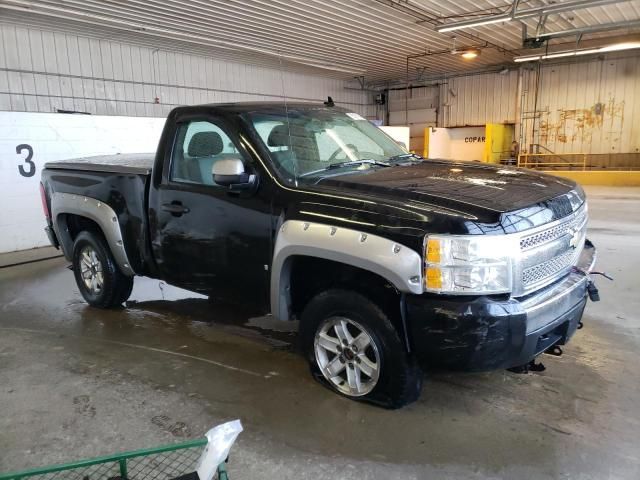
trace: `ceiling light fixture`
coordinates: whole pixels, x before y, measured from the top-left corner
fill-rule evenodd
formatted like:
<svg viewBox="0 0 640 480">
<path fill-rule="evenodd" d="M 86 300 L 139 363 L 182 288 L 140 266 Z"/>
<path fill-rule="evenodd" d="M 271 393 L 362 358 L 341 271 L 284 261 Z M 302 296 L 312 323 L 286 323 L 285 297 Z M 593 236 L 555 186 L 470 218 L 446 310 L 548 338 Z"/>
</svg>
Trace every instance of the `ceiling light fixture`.
<svg viewBox="0 0 640 480">
<path fill-rule="evenodd" d="M 546 54 L 522 56 L 514 58 L 514 62 L 524 62 L 535 61 L 559 58 L 585 55 L 611 52 L 635 49 L 640 49 L 640 41 L 635 41 L 633 42 L 625 42 L 602 47 L 578 50 L 554 52 Z"/>
<path fill-rule="evenodd" d="M 450 25 L 446 25 L 436 26 L 435 29 L 437 32 L 442 33 L 463 29 L 498 23 L 511 20 L 511 15 L 504 15 L 497 17 L 493 16 L 489 18 L 482 20 L 477 20 L 466 22 L 462 22 Z"/>
<path fill-rule="evenodd" d="M 468 49 L 461 52 L 461 57 L 468 60 L 474 59 L 480 55 L 480 50 L 476 49 Z"/>
</svg>

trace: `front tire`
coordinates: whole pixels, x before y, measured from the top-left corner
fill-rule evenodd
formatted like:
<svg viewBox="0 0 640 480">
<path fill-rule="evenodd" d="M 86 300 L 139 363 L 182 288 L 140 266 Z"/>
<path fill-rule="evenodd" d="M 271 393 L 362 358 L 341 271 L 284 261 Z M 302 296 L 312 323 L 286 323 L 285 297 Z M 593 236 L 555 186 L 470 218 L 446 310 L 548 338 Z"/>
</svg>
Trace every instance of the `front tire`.
<svg viewBox="0 0 640 480">
<path fill-rule="evenodd" d="M 76 282 L 82 296 L 91 306 L 104 309 L 120 306 L 129 298 L 133 287 L 133 277 L 126 276 L 119 269 L 104 238 L 100 233 L 83 231 L 75 239 L 73 250 L 73 269 Z"/>
<path fill-rule="evenodd" d="M 423 373 L 407 353 L 397 331 L 385 313 L 373 302 L 359 293 L 337 289 L 323 292 L 314 297 L 306 306 L 301 317 L 301 334 L 303 345 L 314 377 L 336 392 L 351 399 L 371 402 L 387 408 L 399 408 L 417 399 L 421 391 Z"/>
</svg>

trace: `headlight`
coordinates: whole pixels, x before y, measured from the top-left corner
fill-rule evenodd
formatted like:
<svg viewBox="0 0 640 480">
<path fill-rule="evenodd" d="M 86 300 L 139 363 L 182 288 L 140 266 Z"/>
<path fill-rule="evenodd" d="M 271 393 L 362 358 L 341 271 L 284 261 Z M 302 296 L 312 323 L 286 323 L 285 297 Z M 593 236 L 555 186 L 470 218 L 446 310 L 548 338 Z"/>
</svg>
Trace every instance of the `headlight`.
<svg viewBox="0 0 640 480">
<path fill-rule="evenodd" d="M 518 243 L 512 238 L 503 236 L 477 235 L 463 236 L 430 235 L 426 238 L 425 247 L 425 287 L 427 291 L 438 293 L 464 295 L 509 293 L 512 289 L 512 262 L 517 254 Z"/>
</svg>

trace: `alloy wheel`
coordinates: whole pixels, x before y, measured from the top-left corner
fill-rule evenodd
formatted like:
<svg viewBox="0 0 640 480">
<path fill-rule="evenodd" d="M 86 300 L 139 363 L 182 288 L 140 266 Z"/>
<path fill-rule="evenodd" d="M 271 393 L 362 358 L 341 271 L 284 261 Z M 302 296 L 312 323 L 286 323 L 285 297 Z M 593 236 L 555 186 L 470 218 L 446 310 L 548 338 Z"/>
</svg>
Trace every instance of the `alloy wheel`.
<svg viewBox="0 0 640 480">
<path fill-rule="evenodd" d="M 103 267 L 95 250 L 90 246 L 86 246 L 81 250 L 80 257 L 81 276 L 85 286 L 89 292 L 95 295 L 101 292 L 104 284 Z"/>
<path fill-rule="evenodd" d="M 375 387 L 379 379 L 381 365 L 379 352 L 373 338 L 363 326 L 353 320 L 343 317 L 332 317 L 324 321 L 316 333 L 314 341 L 314 350 L 317 363 L 324 377 L 330 382 L 342 393 L 348 396 L 362 396 L 371 392 Z"/>
</svg>

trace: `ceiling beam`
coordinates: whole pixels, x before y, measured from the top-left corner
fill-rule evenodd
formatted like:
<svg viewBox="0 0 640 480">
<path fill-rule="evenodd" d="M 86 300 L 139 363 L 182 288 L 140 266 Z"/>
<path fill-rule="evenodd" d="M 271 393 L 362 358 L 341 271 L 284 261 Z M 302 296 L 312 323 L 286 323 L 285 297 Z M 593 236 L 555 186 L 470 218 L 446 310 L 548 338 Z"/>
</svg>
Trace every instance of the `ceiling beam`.
<svg viewBox="0 0 640 480">
<path fill-rule="evenodd" d="M 626 21 L 576 28 L 553 32 L 537 34 L 535 37 L 536 40 L 544 41 L 550 39 L 574 36 L 592 33 L 629 28 L 636 28 L 640 27 L 640 20 L 629 20 L 631 21 Z"/>
<path fill-rule="evenodd" d="M 495 14 L 490 14 L 469 20 L 441 24 L 435 27 L 436 31 L 441 32 L 445 32 L 488 24 L 514 20 L 521 20 L 531 18 L 547 16 L 553 14 L 611 4 L 620 2 L 622 0 L 571 0 L 566 2 L 547 5 L 539 7 L 517 10 L 518 5 L 514 0 L 514 4 L 506 12 Z"/>
</svg>

